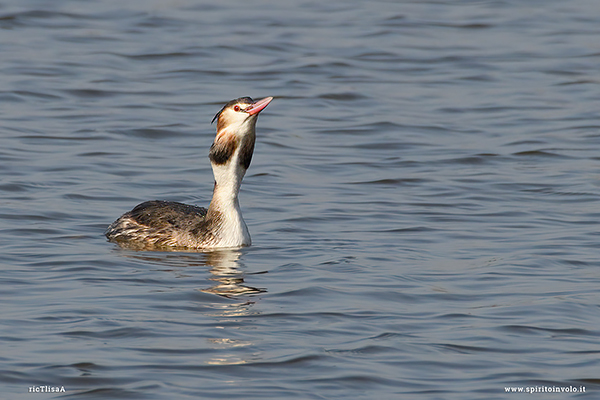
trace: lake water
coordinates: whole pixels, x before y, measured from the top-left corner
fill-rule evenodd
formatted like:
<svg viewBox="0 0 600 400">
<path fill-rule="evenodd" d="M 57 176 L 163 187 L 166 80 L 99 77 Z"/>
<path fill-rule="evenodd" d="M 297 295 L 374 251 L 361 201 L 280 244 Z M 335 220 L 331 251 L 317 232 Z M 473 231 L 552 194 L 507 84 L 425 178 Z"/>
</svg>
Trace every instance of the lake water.
<svg viewBox="0 0 600 400">
<path fill-rule="evenodd" d="M 99 1 L 9 0 L 0 2 L 0 300 L 0 391 L 5 399 L 443 399 L 600 398 L 600 2 L 595 0 L 555 1 L 257 1 Z M 116 217 L 144 200 L 163 199 L 207 206 L 214 184 L 207 155 L 216 130 L 209 122 L 225 102 L 241 96 L 276 97 L 258 120 L 256 152 L 239 197 L 254 246 L 232 252 L 134 252 L 107 242 L 102 232 Z"/>
</svg>

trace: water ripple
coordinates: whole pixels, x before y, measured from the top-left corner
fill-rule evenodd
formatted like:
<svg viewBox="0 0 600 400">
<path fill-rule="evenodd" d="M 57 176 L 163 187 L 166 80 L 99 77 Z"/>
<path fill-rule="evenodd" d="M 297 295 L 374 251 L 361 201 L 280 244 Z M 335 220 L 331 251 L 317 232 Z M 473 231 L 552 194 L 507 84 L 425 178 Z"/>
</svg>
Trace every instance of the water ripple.
<svg viewBox="0 0 600 400">
<path fill-rule="evenodd" d="M 2 331 L 3 394 L 18 399 L 34 385 L 64 385 L 68 395 L 89 398 L 203 398 L 504 399 L 504 387 L 587 386 L 577 398 L 595 398 L 600 385 L 589 373 L 598 366 L 597 225 L 599 126 L 595 2 L 529 4 L 522 2 L 327 2 L 199 4 L 188 0 L 174 2 L 65 2 L 46 3 L 4 2 L 0 8 L 2 133 L 0 137 L 0 246 L 3 258 L 0 291 L 4 296 Z M 141 201 L 157 198 L 207 205 L 214 182 L 207 155 L 216 129 L 209 122 L 225 101 L 242 96 L 276 96 L 258 122 L 256 150 L 239 199 L 253 239 L 253 247 L 223 252 L 135 252 L 108 244 L 101 233 L 112 220 Z"/>
</svg>

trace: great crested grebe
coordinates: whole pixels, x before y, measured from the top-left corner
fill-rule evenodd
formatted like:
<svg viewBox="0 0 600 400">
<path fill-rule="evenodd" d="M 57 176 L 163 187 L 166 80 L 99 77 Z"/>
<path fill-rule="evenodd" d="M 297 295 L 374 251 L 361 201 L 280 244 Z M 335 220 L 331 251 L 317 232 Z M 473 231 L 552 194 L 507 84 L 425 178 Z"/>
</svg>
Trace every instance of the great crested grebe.
<svg viewBox="0 0 600 400">
<path fill-rule="evenodd" d="M 104 234 L 108 239 L 123 246 L 141 249 L 162 249 L 170 247 L 196 249 L 248 247 L 251 243 L 251 238 L 241 213 L 238 200 L 238 195 L 242 180 L 251 162 L 255 143 L 255 128 L 258 115 L 274 98 L 270 97 L 255 101 L 248 97 L 241 97 L 226 104 L 215 116 L 212 122 L 217 121 L 217 133 L 209 153 L 215 181 L 212 199 L 208 209 L 176 202 L 154 200 L 142 203 L 123 215 L 110 225 Z"/>
</svg>

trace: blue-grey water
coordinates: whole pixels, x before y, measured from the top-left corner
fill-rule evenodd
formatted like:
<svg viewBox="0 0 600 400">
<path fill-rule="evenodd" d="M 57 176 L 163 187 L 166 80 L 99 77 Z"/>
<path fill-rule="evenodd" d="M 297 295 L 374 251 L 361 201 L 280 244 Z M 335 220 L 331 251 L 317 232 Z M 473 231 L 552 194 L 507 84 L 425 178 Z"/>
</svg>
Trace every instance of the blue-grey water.
<svg viewBox="0 0 600 400">
<path fill-rule="evenodd" d="M 600 398 L 600 2 L 595 0 L 383 1 L 149 1 L 3 0 L 0 5 L 0 395 L 4 399 L 441 399 Z M 214 183 L 207 155 L 215 132 L 209 121 L 227 100 L 241 96 L 276 97 L 258 120 L 256 153 L 240 192 L 241 207 L 253 238 L 253 247 L 212 253 L 130 251 L 107 242 L 102 232 L 118 216 L 144 200 L 163 199 L 207 206 Z M 506 393 L 513 388 L 537 394 Z"/>
</svg>

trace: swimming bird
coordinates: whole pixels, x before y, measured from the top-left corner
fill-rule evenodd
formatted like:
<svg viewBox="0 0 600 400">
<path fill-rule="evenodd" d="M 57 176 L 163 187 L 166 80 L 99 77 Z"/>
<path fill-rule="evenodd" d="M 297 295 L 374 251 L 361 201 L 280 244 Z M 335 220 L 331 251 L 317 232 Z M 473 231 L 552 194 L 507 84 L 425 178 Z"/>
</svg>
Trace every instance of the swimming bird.
<svg viewBox="0 0 600 400">
<path fill-rule="evenodd" d="M 251 245 L 251 238 L 239 206 L 238 195 L 242 180 L 251 162 L 256 138 L 255 129 L 258 115 L 274 98 L 268 97 L 255 101 L 248 97 L 241 97 L 227 103 L 215 116 L 211 122 L 217 121 L 217 133 L 209 152 L 209 156 L 214 176 L 214 185 L 213 196 L 208 209 L 176 202 L 156 200 L 142 203 L 120 217 L 108 227 L 105 234 L 108 239 L 124 247 L 153 250 L 173 248 L 201 249 L 222 248 L 236 248 Z"/>
</svg>

